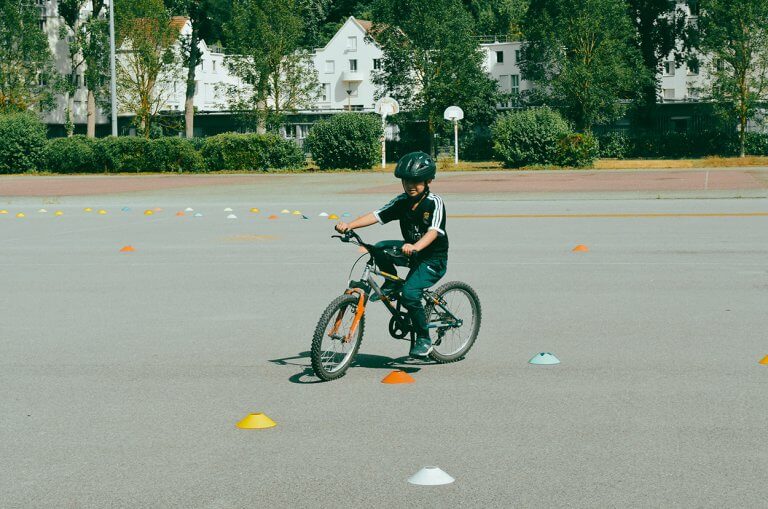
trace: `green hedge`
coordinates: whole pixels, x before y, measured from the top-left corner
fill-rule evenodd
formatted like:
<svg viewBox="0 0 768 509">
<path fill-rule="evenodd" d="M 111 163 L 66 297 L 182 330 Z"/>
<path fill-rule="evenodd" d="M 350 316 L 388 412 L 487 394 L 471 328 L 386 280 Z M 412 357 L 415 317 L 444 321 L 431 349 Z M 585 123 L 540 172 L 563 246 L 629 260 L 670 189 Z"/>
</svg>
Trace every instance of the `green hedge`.
<svg viewBox="0 0 768 509">
<path fill-rule="evenodd" d="M 519 167 L 533 165 L 554 165 L 559 164 L 561 156 L 559 145 L 560 140 L 572 133 L 570 127 L 560 114 L 546 107 L 506 113 L 497 118 L 491 128 L 494 154 L 508 167 Z"/>
<path fill-rule="evenodd" d="M 0 174 L 12 174 L 38 170 L 44 162 L 44 155 L 47 138 L 47 128 L 33 113 L 17 113 L 15 114 L 0 115 Z"/>
<path fill-rule="evenodd" d="M 78 135 L 70 137 L 50 139 L 45 148 L 45 170 L 56 173 L 86 173 L 98 171 L 96 161 L 96 140 L 82 135 Z"/>
<path fill-rule="evenodd" d="M 143 137 L 117 137 L 109 136 L 98 140 L 95 147 L 97 171 L 104 171 L 112 173 L 131 172 L 148 172 L 155 171 L 154 164 L 150 158 L 148 149 L 150 141 Z"/>
<path fill-rule="evenodd" d="M 201 151 L 205 166 L 209 170 L 256 170 L 279 169 L 299 169 L 304 166 L 305 158 L 301 148 L 294 142 L 286 140 L 275 134 L 250 134 L 224 133 L 205 139 Z"/>
<path fill-rule="evenodd" d="M 146 149 L 146 153 L 152 163 L 156 171 L 167 172 L 196 171 L 204 170 L 205 164 L 202 156 L 195 148 L 192 142 L 188 139 L 177 137 L 163 137 L 165 138 L 152 139 Z"/>
<path fill-rule="evenodd" d="M 320 169 L 348 168 L 353 169 L 368 169 L 381 160 L 381 137 L 383 136 L 380 118 L 374 115 L 347 113 L 336 115 L 315 124 L 310 131 L 305 143 L 313 159 Z"/>
<path fill-rule="evenodd" d="M 563 166 L 582 168 L 592 167 L 598 156 L 598 143 L 595 137 L 589 133 L 584 134 L 578 133 L 574 133 L 566 136 L 558 142 L 558 163 Z"/>
</svg>

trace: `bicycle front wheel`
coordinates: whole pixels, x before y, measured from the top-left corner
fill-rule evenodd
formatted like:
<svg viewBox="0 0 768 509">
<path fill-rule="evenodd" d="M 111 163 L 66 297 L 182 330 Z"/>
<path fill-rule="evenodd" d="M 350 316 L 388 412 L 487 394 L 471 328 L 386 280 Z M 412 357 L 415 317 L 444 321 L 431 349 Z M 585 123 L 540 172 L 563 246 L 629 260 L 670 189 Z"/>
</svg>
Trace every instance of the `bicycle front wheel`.
<svg viewBox="0 0 768 509">
<path fill-rule="evenodd" d="M 428 322 L 437 326 L 429 329 L 433 347 L 429 356 L 437 362 L 442 363 L 454 362 L 463 358 L 473 345 L 478 335 L 482 315 L 480 302 L 476 293 L 467 283 L 453 281 L 444 284 L 433 292 L 439 302 L 428 302 L 425 310 Z"/>
<path fill-rule="evenodd" d="M 333 380 L 342 377 L 351 364 L 360 346 L 364 332 L 365 316 L 361 316 L 356 328 L 352 330 L 358 308 L 359 297 L 355 294 L 344 294 L 334 300 L 326 309 L 319 320 L 314 333 L 311 350 L 311 361 L 314 372 L 317 377 L 325 381 Z"/>
</svg>

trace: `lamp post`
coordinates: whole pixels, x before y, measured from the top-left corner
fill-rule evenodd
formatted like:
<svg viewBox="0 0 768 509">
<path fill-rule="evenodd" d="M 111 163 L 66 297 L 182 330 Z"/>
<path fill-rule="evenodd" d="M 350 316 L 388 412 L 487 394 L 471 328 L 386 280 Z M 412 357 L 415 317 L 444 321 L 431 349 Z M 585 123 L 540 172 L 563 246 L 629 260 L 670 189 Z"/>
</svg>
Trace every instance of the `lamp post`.
<svg viewBox="0 0 768 509">
<path fill-rule="evenodd" d="M 382 169 L 386 167 L 386 117 L 389 115 L 393 115 L 399 112 L 399 105 L 396 100 L 390 97 L 384 97 L 379 99 L 375 105 L 375 112 L 382 116 L 382 136 L 381 140 L 382 146 Z"/>
</svg>

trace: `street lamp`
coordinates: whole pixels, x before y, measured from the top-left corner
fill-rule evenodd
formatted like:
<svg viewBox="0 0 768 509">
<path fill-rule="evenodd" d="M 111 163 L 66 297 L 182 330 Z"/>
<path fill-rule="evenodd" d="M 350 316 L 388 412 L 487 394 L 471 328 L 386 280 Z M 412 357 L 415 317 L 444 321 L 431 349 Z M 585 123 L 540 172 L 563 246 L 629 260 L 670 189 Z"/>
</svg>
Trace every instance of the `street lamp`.
<svg viewBox="0 0 768 509">
<path fill-rule="evenodd" d="M 390 97 L 384 97 L 379 99 L 375 105 L 375 112 L 382 116 L 382 136 L 381 140 L 382 146 L 382 168 L 385 168 L 386 164 L 386 118 L 389 115 L 393 115 L 399 112 L 399 105 L 397 101 Z"/>
<path fill-rule="evenodd" d="M 114 0 L 109 0 L 109 28 L 110 50 L 110 71 L 111 75 L 110 80 L 111 108 L 111 118 L 112 136 L 118 136 L 117 113 L 116 84 L 115 40 L 114 19 Z"/>
<path fill-rule="evenodd" d="M 449 106 L 444 112 L 444 119 L 447 120 L 452 121 L 454 125 L 454 164 L 458 164 L 458 121 L 464 118 L 464 114 L 462 109 L 457 106 Z"/>
</svg>

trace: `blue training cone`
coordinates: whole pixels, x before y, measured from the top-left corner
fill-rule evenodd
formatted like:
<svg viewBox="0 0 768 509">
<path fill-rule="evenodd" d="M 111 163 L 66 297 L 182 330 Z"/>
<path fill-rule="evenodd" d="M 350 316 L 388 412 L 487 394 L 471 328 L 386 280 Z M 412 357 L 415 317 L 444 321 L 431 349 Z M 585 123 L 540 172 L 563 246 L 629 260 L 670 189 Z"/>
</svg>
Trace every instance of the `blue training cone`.
<svg viewBox="0 0 768 509">
<path fill-rule="evenodd" d="M 532 358 L 530 359 L 529 363 L 539 365 L 552 365 L 560 363 L 559 359 L 553 354 L 548 352 L 543 352 L 538 354 L 537 354 Z"/>
</svg>

